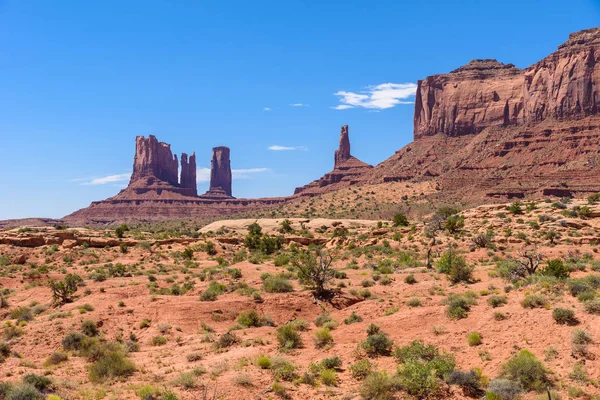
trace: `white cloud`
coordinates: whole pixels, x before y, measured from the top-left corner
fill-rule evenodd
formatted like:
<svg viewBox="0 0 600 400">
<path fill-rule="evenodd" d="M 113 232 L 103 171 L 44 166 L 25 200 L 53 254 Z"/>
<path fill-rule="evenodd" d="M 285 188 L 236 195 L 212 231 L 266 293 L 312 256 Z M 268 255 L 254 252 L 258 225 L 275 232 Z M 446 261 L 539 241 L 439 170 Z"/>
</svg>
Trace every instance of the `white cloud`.
<svg viewBox="0 0 600 400">
<path fill-rule="evenodd" d="M 369 86 L 363 91 L 359 93 L 344 91 L 339 91 L 333 94 L 339 97 L 341 104 L 332 108 L 337 110 L 341 110 L 358 107 L 363 108 L 379 110 L 391 108 L 400 104 L 413 104 L 413 101 L 406 100 L 416 94 L 417 85 L 413 83 L 405 83 L 401 84 L 391 83 L 385 83 L 374 86 Z"/>
<path fill-rule="evenodd" d="M 271 111 L 271 109 L 272 108 L 266 107 L 262 110 L 267 111 Z"/>
<path fill-rule="evenodd" d="M 248 169 L 232 169 L 232 179 L 246 179 L 250 178 L 252 174 L 262 173 L 272 171 L 268 168 L 250 168 Z M 197 182 L 210 182 L 210 176 L 211 172 L 210 168 L 197 168 Z"/>
<path fill-rule="evenodd" d="M 284 151 L 303 150 L 307 150 L 309 149 L 305 146 L 287 146 L 273 145 L 268 147 L 268 150 L 277 151 Z"/>
<path fill-rule="evenodd" d="M 308 107 L 308 104 L 298 103 L 292 103 L 294 104 L 290 104 L 290 106 L 295 107 Z"/>
<path fill-rule="evenodd" d="M 334 107 L 331 107 L 336 110 L 342 110 L 351 108 L 355 108 L 354 107 L 350 105 L 346 105 L 342 104 Z"/>
<path fill-rule="evenodd" d="M 199 168 L 197 169 L 196 178 L 197 182 L 209 182 L 210 180 L 210 172 L 211 172 L 210 168 Z"/>
<path fill-rule="evenodd" d="M 272 171 L 268 168 L 251 168 L 249 169 L 232 169 L 232 178 L 235 179 L 245 179 L 250 178 L 250 175 L 258 173 L 262 173 Z"/>
<path fill-rule="evenodd" d="M 79 178 L 69 180 L 72 182 L 82 182 L 81 185 L 101 185 L 119 183 L 128 181 L 132 175 L 129 172 L 124 174 L 117 174 L 96 178 Z"/>
</svg>

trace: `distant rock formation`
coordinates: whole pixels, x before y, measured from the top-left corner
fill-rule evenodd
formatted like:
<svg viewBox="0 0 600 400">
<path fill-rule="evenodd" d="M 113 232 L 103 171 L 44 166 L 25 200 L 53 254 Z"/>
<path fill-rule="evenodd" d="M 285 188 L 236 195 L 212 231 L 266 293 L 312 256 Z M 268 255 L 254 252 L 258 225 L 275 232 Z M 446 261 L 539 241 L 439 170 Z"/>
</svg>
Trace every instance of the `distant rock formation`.
<svg viewBox="0 0 600 400">
<path fill-rule="evenodd" d="M 568 41 L 559 47 L 557 51 L 535 64 L 524 70 L 492 60 L 474 60 L 448 74 L 430 76 L 419 82 L 415 100 L 414 129 L 414 140 L 440 133 L 450 136 L 456 136 L 479 133 L 485 128 L 493 126 L 505 127 L 538 122 L 551 118 L 559 120 L 573 118 L 579 118 L 597 113 L 600 100 L 600 27 L 570 34 Z"/>
<path fill-rule="evenodd" d="M 355 179 L 373 166 L 367 164 L 352 156 L 350 152 L 350 142 L 348 125 L 341 126 L 339 149 L 334 152 L 334 169 L 319 179 L 309 184 L 295 189 L 294 195 L 313 195 L 333 190 L 336 190 L 343 186 L 353 185 L 359 182 Z"/>
<path fill-rule="evenodd" d="M 196 162 L 195 153 L 193 153 L 188 157 L 187 153 L 182 153 L 181 160 L 181 168 L 180 185 L 182 188 L 189 189 L 192 193 L 197 194 L 196 166 Z"/>
<path fill-rule="evenodd" d="M 211 169 L 211 176 L 209 190 L 203 195 L 200 197 L 209 198 L 232 198 L 232 176 L 230 164 L 230 148 L 223 146 L 212 148 Z"/>
<path fill-rule="evenodd" d="M 169 193 L 186 196 L 197 196 L 195 155 L 193 152 L 189 159 L 186 153 L 182 153 L 181 162 L 181 182 L 180 182 L 177 156 L 172 154 L 170 144 L 159 142 L 155 136 L 151 135 L 147 138 L 140 136 L 136 136 L 136 147 L 134 159 L 133 170 L 128 188 L 122 192 L 123 196 L 133 197 L 145 193 L 150 195 L 155 194 L 159 195 L 166 191 L 165 196 Z M 135 191 L 135 195 L 131 192 Z"/>
<path fill-rule="evenodd" d="M 339 149 L 335 151 L 334 156 L 334 169 L 339 167 L 346 161 L 351 158 L 350 147 L 350 143 L 348 129 L 348 125 L 342 125 L 340 133 L 340 140 Z"/>
<path fill-rule="evenodd" d="M 232 197 L 232 178 L 230 164 L 230 150 L 226 147 L 213 148 L 211 166 L 211 181 L 209 190 L 203 196 L 197 196 L 196 173 L 196 158 L 194 152 L 189 157 L 185 152 L 181 156 L 181 170 L 180 181 L 177 180 L 177 157 L 171 153 L 170 145 L 160 142 L 153 136 L 146 138 L 140 136 L 136 138 L 136 148 L 134 160 L 134 171 L 129 185 L 116 195 L 105 200 L 92 202 L 88 207 L 79 210 L 65 217 L 64 221 L 71 225 L 102 225 L 133 221 L 137 222 L 205 218 L 251 211 L 286 202 L 289 198 L 236 199 Z"/>
</svg>

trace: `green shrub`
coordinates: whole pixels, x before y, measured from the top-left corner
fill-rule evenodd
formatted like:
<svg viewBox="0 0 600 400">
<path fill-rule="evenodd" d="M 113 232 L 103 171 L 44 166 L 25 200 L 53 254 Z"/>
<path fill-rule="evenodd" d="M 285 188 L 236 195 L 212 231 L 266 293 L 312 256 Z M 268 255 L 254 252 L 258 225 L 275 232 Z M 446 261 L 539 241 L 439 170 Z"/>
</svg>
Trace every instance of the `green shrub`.
<svg viewBox="0 0 600 400">
<path fill-rule="evenodd" d="M 322 348 L 331 346 L 333 343 L 333 339 L 331 335 L 330 330 L 330 329 L 326 327 L 316 331 L 314 336 L 315 344 L 317 348 Z"/>
<path fill-rule="evenodd" d="M 398 370 L 398 374 L 400 378 L 400 383 L 403 389 L 409 394 L 417 397 L 418 398 L 424 398 L 434 396 L 439 392 L 440 386 L 439 380 L 436 376 L 435 370 L 433 368 L 429 363 L 415 360 L 410 360 L 402 365 Z"/>
<path fill-rule="evenodd" d="M 538 294 L 527 294 L 521 303 L 522 307 L 527 308 L 545 308 L 548 303 L 548 301 L 546 297 L 542 295 Z"/>
<path fill-rule="evenodd" d="M 260 316 L 256 310 L 248 310 L 250 311 L 243 312 L 239 315 L 237 320 L 238 324 L 245 328 L 254 327 L 259 327 L 267 325 L 269 321 L 264 316 Z"/>
<path fill-rule="evenodd" d="M 77 351 L 81 349 L 81 345 L 86 336 L 82 334 L 77 332 L 73 332 L 65 336 L 62 340 L 62 345 L 64 350 L 69 351 Z"/>
<path fill-rule="evenodd" d="M 45 365 L 57 365 L 68 360 L 68 357 L 66 353 L 62 352 L 53 352 L 48 358 L 45 363 Z"/>
<path fill-rule="evenodd" d="M 220 349 L 230 347 L 241 342 L 241 339 L 236 335 L 232 332 L 227 332 L 219 337 L 219 339 L 216 344 L 216 347 Z"/>
<path fill-rule="evenodd" d="M 472 274 L 474 267 L 467 265 L 465 257 L 457 255 L 455 249 L 449 248 L 440 258 L 437 262 L 438 272 L 447 274 L 452 283 L 467 282 L 471 282 L 473 279 Z"/>
<path fill-rule="evenodd" d="M 448 297 L 446 301 L 447 307 L 447 316 L 451 319 L 462 319 L 467 317 L 471 307 L 476 303 L 475 299 L 471 296 L 451 294 Z"/>
<path fill-rule="evenodd" d="M 151 344 L 154 346 L 161 346 L 166 344 L 167 342 L 167 338 L 163 336 L 153 336 L 151 340 Z"/>
<path fill-rule="evenodd" d="M 175 385 L 188 390 L 193 389 L 198 386 L 197 377 L 191 372 L 182 372 L 173 382 Z"/>
<path fill-rule="evenodd" d="M 417 283 L 417 281 L 413 274 L 410 274 L 405 277 L 404 282 L 411 285 Z"/>
<path fill-rule="evenodd" d="M 78 275 L 68 274 L 63 281 L 57 281 L 51 280 L 49 283 L 50 288 L 53 293 L 53 299 L 56 303 L 61 304 L 69 303 L 73 300 L 73 296 L 76 292 L 78 288 L 78 285 L 82 283 L 83 279 Z"/>
<path fill-rule="evenodd" d="M 97 326 L 95 322 L 91 320 L 86 320 L 82 322 L 81 331 L 87 336 L 91 337 L 96 336 L 98 335 L 98 331 Z"/>
<path fill-rule="evenodd" d="M 25 321 L 27 322 L 33 320 L 34 316 L 29 307 L 25 307 L 21 306 L 11 310 L 9 314 L 10 318 L 18 320 L 16 321 L 18 322 Z"/>
<path fill-rule="evenodd" d="M 4 400 L 43 400 L 44 398 L 43 394 L 38 391 L 35 387 L 29 384 L 19 384 L 11 387 L 6 396 Z"/>
<path fill-rule="evenodd" d="M 409 225 L 409 222 L 405 214 L 399 213 L 398 213 L 394 215 L 393 220 L 393 226 L 396 227 L 401 227 L 399 226 L 405 227 Z"/>
<path fill-rule="evenodd" d="M 321 371 L 320 375 L 320 379 L 323 384 L 327 386 L 336 386 L 338 382 L 338 378 L 336 372 L 332 369 L 325 369 Z"/>
<path fill-rule="evenodd" d="M 452 234 L 455 233 L 459 232 L 463 227 L 464 229 L 465 220 L 464 216 L 454 215 L 453 215 L 447 218 L 444 226 L 447 231 Z"/>
<path fill-rule="evenodd" d="M 271 359 L 267 356 L 264 356 L 264 355 L 257 358 L 256 363 L 261 369 L 270 369 L 272 365 L 272 363 Z"/>
<path fill-rule="evenodd" d="M 563 324 L 568 325 L 572 324 L 576 321 L 574 316 L 575 314 L 573 310 L 572 309 L 562 308 L 555 308 L 553 311 L 552 315 L 555 321 L 559 324 Z"/>
<path fill-rule="evenodd" d="M 321 361 L 319 365 L 323 369 L 338 369 L 342 366 L 342 361 L 340 357 L 338 356 L 334 356 L 332 357 L 326 358 Z"/>
<path fill-rule="evenodd" d="M 367 359 L 361 359 L 350 365 L 349 368 L 351 375 L 354 379 L 361 380 L 366 378 L 372 371 L 372 363 Z"/>
<path fill-rule="evenodd" d="M 420 307 L 422 304 L 420 299 L 416 298 L 411 298 L 413 299 L 409 299 L 406 303 L 409 307 Z"/>
<path fill-rule="evenodd" d="M 302 340 L 298 330 L 297 326 L 292 323 L 289 323 L 278 328 L 276 334 L 277 339 L 282 350 L 288 350 L 302 347 Z"/>
<path fill-rule="evenodd" d="M 584 302 L 584 307 L 587 313 L 596 315 L 600 315 L 600 298 L 595 298 Z"/>
<path fill-rule="evenodd" d="M 96 383 L 105 381 L 111 379 L 127 377 L 133 374 L 136 369 L 135 364 L 123 354 L 119 352 L 114 351 L 106 354 L 90 366 L 89 374 L 89 378 L 91 381 Z"/>
<path fill-rule="evenodd" d="M 486 398 L 488 400 L 513 400 L 519 398 L 522 392 L 523 392 L 523 388 L 520 382 L 506 379 L 499 378 L 491 381 L 490 382 L 487 389 Z"/>
<path fill-rule="evenodd" d="M 363 399 L 384 400 L 390 400 L 395 399 L 394 392 L 398 390 L 398 384 L 393 377 L 388 376 L 386 372 L 380 372 L 376 371 L 369 374 L 364 380 L 359 389 L 360 394 Z"/>
<path fill-rule="evenodd" d="M 460 386 L 465 394 L 471 397 L 480 397 L 483 392 L 483 385 L 481 373 L 475 370 L 471 370 L 467 372 L 463 371 L 453 371 L 446 376 L 446 380 L 448 384 Z"/>
<path fill-rule="evenodd" d="M 361 345 L 367 354 L 372 356 L 379 355 L 386 355 L 390 354 L 393 345 L 393 341 L 389 338 L 385 332 L 381 331 L 379 327 L 373 324 L 371 324 L 367 329 L 367 337 L 365 341 Z"/>
<path fill-rule="evenodd" d="M 348 318 L 344 319 L 344 323 L 348 325 L 349 324 L 361 322 L 363 321 L 363 318 L 354 312 L 352 312 Z"/>
<path fill-rule="evenodd" d="M 266 292 L 271 293 L 280 293 L 291 292 L 293 291 L 293 287 L 287 278 L 280 276 L 275 276 L 269 275 L 263 282 L 263 287 Z"/>
<path fill-rule="evenodd" d="M 477 346 L 481 344 L 482 342 L 481 336 L 480 334 L 476 332 L 471 332 L 467 337 L 469 346 Z"/>
<path fill-rule="evenodd" d="M 506 296 L 490 296 L 492 297 L 488 298 L 488 303 L 491 307 L 496 308 L 506 304 L 507 303 L 507 299 Z"/>
<path fill-rule="evenodd" d="M 525 390 L 543 390 L 550 386 L 550 381 L 548 376 L 548 372 L 544 365 L 535 356 L 535 355 L 527 350 L 521 350 L 518 355 L 509 360 L 507 363 L 502 366 L 502 377 L 515 381 L 520 383 Z"/>
<path fill-rule="evenodd" d="M 23 376 L 23 382 L 34 387 L 40 391 L 44 391 L 48 389 L 52 384 L 51 380 L 45 376 L 34 374 L 28 374 Z"/>
<path fill-rule="evenodd" d="M 201 301 L 215 301 L 219 295 L 226 291 L 226 286 L 213 281 L 209 285 L 209 286 L 206 290 L 201 293 L 200 297 Z"/>
<path fill-rule="evenodd" d="M 558 259 L 553 259 L 546 262 L 546 267 L 543 269 L 542 274 L 547 276 L 551 276 L 560 279 L 567 279 L 570 274 L 570 270 L 564 264 L 562 260 Z"/>
</svg>

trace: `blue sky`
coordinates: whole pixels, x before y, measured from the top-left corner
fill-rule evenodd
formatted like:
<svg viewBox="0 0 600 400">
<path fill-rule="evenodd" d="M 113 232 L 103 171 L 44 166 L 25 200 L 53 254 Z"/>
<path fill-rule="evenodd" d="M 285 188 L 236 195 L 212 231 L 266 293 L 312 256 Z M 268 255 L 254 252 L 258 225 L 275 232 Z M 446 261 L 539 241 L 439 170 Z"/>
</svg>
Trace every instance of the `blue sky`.
<svg viewBox="0 0 600 400">
<path fill-rule="evenodd" d="M 448 72 L 475 58 L 493 58 L 525 68 L 556 49 L 571 32 L 595 26 L 600 20 L 599 1 L 571 0 L 566 8 L 564 0 L 448 1 L 209 1 L 134 1 L 0 0 L 0 166 L 4 176 L 0 181 L 0 219 L 34 216 L 59 217 L 119 192 L 132 168 L 135 136 L 153 134 L 171 145 L 175 153 L 196 151 L 198 168 L 208 168 L 212 146 L 230 146 L 234 173 L 233 191 L 236 197 L 281 196 L 331 170 L 341 124 L 349 124 L 353 155 L 375 165 L 412 140 L 413 84 L 430 74 Z M 270 150 L 271 146 L 294 147 L 290 150 Z M 199 182 L 199 193 L 206 190 L 208 182 Z"/>
</svg>

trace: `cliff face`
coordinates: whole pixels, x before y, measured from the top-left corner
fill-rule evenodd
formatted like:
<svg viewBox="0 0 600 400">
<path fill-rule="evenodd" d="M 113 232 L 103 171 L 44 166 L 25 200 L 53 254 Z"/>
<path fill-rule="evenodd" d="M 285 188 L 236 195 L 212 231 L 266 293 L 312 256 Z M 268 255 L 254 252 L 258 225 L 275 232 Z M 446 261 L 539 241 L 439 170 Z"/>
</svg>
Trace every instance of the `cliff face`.
<svg viewBox="0 0 600 400">
<path fill-rule="evenodd" d="M 571 34 L 568 41 L 555 52 L 525 70 L 519 70 L 511 64 L 506 65 L 493 60 L 476 60 L 448 74 L 430 76 L 419 82 L 415 100 L 414 129 L 414 140 L 440 133 L 450 136 L 456 136 L 479 133 L 486 128 L 494 126 L 507 127 L 539 122 L 549 118 L 556 119 L 578 118 L 598 113 L 600 75 L 600 27 Z"/>
<path fill-rule="evenodd" d="M 397 181 L 434 181 L 441 190 L 438 196 L 471 201 L 473 205 L 489 202 L 491 198 L 520 198 L 550 195 L 583 195 L 600 191 L 600 184 L 596 178 L 600 173 L 600 116 L 598 110 L 600 79 L 600 27 L 571 34 L 568 41 L 547 57 L 523 70 L 491 60 L 476 60 L 448 74 L 431 76 L 419 82 L 415 103 L 414 126 L 414 141 L 364 175 L 361 182 L 374 183 Z"/>
<path fill-rule="evenodd" d="M 295 195 L 313 195 L 329 191 L 336 190 L 344 186 L 352 185 L 358 183 L 358 177 L 372 167 L 351 155 L 350 150 L 350 142 L 348 125 L 343 125 L 340 131 L 339 147 L 334 154 L 334 169 L 319 179 L 312 182 L 307 185 L 296 188 L 294 192 Z"/>
</svg>

